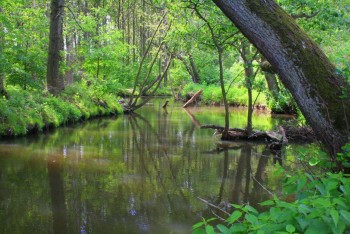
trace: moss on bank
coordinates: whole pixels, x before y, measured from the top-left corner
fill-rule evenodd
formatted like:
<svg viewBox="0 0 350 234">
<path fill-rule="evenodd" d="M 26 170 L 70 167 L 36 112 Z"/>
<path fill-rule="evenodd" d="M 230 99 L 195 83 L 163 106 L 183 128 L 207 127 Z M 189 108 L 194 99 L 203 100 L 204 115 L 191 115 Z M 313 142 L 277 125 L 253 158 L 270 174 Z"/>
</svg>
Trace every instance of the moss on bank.
<svg viewBox="0 0 350 234">
<path fill-rule="evenodd" d="M 31 91 L 24 90 L 18 87 L 8 86 L 7 92 L 10 98 L 0 97 L 0 136 L 15 136 L 24 135 L 31 131 L 42 131 L 50 126 L 57 127 L 64 124 L 94 117 L 122 113 L 122 109 L 115 95 L 104 92 L 93 86 L 89 86 L 84 83 L 80 83 L 67 87 L 57 98 L 45 92 Z"/>
</svg>

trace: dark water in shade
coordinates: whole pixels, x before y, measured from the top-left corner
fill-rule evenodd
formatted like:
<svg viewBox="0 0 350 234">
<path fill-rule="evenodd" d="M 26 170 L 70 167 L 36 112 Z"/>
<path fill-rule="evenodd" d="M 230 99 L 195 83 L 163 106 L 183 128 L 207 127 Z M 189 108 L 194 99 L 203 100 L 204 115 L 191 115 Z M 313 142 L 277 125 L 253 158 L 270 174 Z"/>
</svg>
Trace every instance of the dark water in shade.
<svg viewBox="0 0 350 234">
<path fill-rule="evenodd" d="M 274 172 L 276 166 L 262 144 L 233 143 L 230 150 L 219 153 L 215 151 L 217 140 L 210 129 L 199 129 L 199 124 L 214 124 L 223 125 L 223 107 L 190 108 L 188 113 L 178 105 L 171 103 L 166 112 L 161 107 L 163 100 L 157 100 L 143 108 L 134 116 L 119 116 L 113 119 L 97 119 L 73 126 L 61 128 L 49 133 L 0 142 L 0 233 L 190 233 L 192 225 L 200 220 L 202 216 L 212 216 L 207 204 L 199 200 L 198 196 L 214 204 L 222 204 L 226 202 L 240 203 L 247 202 L 258 208 L 257 203 L 268 198 L 269 194 L 260 184 L 279 194 L 281 185 L 279 177 Z M 273 129 L 280 121 L 260 112 L 254 116 L 254 127 L 258 129 Z M 246 110 L 231 110 L 231 126 L 245 127 Z M 288 168 L 294 166 L 287 161 L 282 163 Z"/>
</svg>

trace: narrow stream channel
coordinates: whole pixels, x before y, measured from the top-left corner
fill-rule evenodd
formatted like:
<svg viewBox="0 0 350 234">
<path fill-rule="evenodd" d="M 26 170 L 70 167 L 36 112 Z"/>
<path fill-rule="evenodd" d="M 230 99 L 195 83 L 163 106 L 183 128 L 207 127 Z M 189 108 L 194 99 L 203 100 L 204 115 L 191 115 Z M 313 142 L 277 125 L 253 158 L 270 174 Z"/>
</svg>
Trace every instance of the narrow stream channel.
<svg viewBox="0 0 350 234">
<path fill-rule="evenodd" d="M 98 119 L 58 129 L 45 134 L 0 141 L 0 233 L 190 233 L 192 225 L 200 220 L 202 216 L 212 216 L 208 205 L 199 198 L 223 207 L 228 203 L 248 203 L 259 209 L 258 202 L 268 199 L 270 195 L 267 189 L 280 194 L 281 184 L 278 174 L 274 173 L 277 162 L 266 150 L 264 144 L 233 143 L 230 150 L 218 153 L 215 148 L 218 140 L 210 129 L 199 129 L 199 124 L 212 124 L 223 125 L 223 108 L 217 107 L 190 108 L 187 112 L 179 105 L 171 102 L 166 112 L 161 106 L 165 100 L 156 100 L 143 108 L 134 116 L 127 115 L 114 118 Z M 281 119 L 271 117 L 265 113 L 255 113 L 253 122 L 256 129 L 272 129 L 280 123 Z M 231 126 L 244 127 L 246 123 L 246 111 L 242 109 L 231 109 Z M 292 154 L 288 148 L 281 164 L 287 168 L 294 167 L 285 158 Z"/>
</svg>

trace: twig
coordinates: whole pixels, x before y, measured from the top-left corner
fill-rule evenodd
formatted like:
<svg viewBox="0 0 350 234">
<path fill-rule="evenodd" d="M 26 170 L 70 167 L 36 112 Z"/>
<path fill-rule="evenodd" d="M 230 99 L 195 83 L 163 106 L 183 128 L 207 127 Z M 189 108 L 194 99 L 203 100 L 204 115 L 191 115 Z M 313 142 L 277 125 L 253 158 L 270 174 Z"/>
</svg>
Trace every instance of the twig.
<svg viewBox="0 0 350 234">
<path fill-rule="evenodd" d="M 197 198 L 208 205 L 213 207 L 221 211 L 227 215 L 230 216 L 231 214 L 219 207 L 203 199 L 199 197 L 197 197 Z"/>
<path fill-rule="evenodd" d="M 69 6 L 66 6 L 68 10 L 69 10 L 73 17 L 76 23 L 83 32 L 85 30 L 83 29 L 75 16 L 74 12 L 73 12 Z"/>
<path fill-rule="evenodd" d="M 272 196 L 275 196 L 273 195 L 275 194 L 270 191 L 262 184 L 254 177 L 252 173 L 251 174 L 251 178 L 257 182 L 260 186 Z"/>
</svg>

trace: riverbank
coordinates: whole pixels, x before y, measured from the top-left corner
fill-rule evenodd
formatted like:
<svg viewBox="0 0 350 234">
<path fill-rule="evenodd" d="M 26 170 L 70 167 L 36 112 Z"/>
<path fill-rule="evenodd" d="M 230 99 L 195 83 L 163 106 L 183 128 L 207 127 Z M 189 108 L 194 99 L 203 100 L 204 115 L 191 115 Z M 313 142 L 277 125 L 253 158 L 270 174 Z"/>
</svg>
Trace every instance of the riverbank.
<svg viewBox="0 0 350 234">
<path fill-rule="evenodd" d="M 116 96 L 110 93 L 103 92 L 95 87 L 80 83 L 69 86 L 58 96 L 56 97 L 44 91 L 30 91 L 24 90 L 18 87 L 10 86 L 7 87 L 8 98 L 1 96 L 0 103 L 0 136 L 5 137 L 26 135 L 31 132 L 42 131 L 49 128 L 56 127 L 72 122 L 76 122 L 94 117 L 103 116 L 114 115 L 122 113 L 122 109 Z"/>
<path fill-rule="evenodd" d="M 200 99 L 201 102 L 206 105 L 219 105 L 223 103 L 222 96 L 222 92 L 220 86 L 212 85 L 188 84 L 183 89 L 181 92 L 182 99 L 189 99 L 193 94 L 199 90 L 203 90 Z M 242 87 L 231 86 L 233 87 L 224 87 L 227 91 L 226 95 L 229 106 L 248 106 L 248 99 L 247 88 Z M 253 90 L 253 100 L 255 101 L 255 105 L 261 107 L 265 107 L 266 109 L 267 103 L 267 99 L 264 93 Z"/>
</svg>

